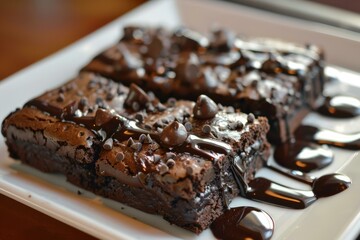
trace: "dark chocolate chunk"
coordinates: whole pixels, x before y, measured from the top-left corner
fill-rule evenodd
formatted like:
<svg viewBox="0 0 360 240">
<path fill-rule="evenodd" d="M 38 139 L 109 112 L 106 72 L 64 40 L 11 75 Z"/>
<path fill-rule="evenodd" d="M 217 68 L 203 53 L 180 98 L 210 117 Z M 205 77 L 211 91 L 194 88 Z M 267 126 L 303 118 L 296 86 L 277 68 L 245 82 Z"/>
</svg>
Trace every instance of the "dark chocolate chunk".
<svg viewBox="0 0 360 240">
<path fill-rule="evenodd" d="M 205 95 L 200 95 L 198 98 L 196 103 L 193 109 L 193 113 L 195 118 L 202 119 L 209 119 L 215 117 L 216 113 L 217 115 L 218 109 L 217 104 L 211 99 Z"/>
<path fill-rule="evenodd" d="M 125 107 L 129 107 L 134 109 L 134 105 L 138 105 L 139 107 L 140 108 L 145 107 L 146 103 L 150 102 L 150 99 L 148 95 L 140 88 L 136 85 L 135 84 L 131 84 L 129 90 L 129 92 L 126 99 L 125 100 L 125 104 L 124 102 Z"/>
<path fill-rule="evenodd" d="M 108 111 L 104 109 L 99 108 L 96 112 L 95 117 L 95 125 L 97 126 L 101 126 L 110 121 L 113 117 L 113 115 Z"/>
<path fill-rule="evenodd" d="M 160 135 L 160 139 L 163 144 L 168 147 L 174 147 L 183 144 L 186 139 L 188 135 L 187 131 L 184 125 L 176 121 L 173 121 L 172 123 L 166 126 L 163 130 Z"/>
</svg>

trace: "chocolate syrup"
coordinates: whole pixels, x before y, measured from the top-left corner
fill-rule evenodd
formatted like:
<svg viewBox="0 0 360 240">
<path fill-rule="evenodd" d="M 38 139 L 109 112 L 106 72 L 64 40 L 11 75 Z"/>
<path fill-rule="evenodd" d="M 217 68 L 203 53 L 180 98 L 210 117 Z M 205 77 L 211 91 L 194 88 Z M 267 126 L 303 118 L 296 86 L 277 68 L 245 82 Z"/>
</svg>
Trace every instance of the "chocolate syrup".
<svg viewBox="0 0 360 240">
<path fill-rule="evenodd" d="M 326 97 L 323 102 L 323 103 L 316 111 L 321 114 L 325 116 L 336 118 L 348 118 L 355 117 L 360 115 L 360 101 L 357 99 L 352 97 L 346 96 L 334 96 L 332 97 Z"/>
<path fill-rule="evenodd" d="M 67 108 L 61 109 L 53 106 L 43 101 L 41 101 L 34 99 L 36 100 L 31 101 L 26 104 L 28 106 L 34 106 L 59 118 L 81 124 L 92 130 L 97 131 L 101 129 L 105 131 L 107 135 L 106 138 L 113 137 L 118 140 L 126 140 L 130 137 L 137 138 L 142 134 L 149 134 L 154 139 L 161 143 L 161 133 L 147 130 L 140 127 L 137 121 L 126 118 L 113 112 L 107 111 L 110 116 L 106 116 L 104 109 L 98 109 L 97 112 L 101 113 L 101 117 L 98 121 L 96 121 L 99 114 L 95 114 L 95 117 L 87 116 L 77 117 L 67 113 Z M 201 138 L 194 136 L 196 135 L 189 134 L 186 141 L 178 146 L 173 146 L 175 151 L 187 151 L 209 159 L 210 160 L 215 159 L 215 153 L 226 154 L 232 151 L 232 147 L 230 145 L 223 142 L 212 139 Z M 171 138 L 177 138 L 180 136 L 168 136 Z M 99 121 L 99 125 L 95 123 Z"/>
<path fill-rule="evenodd" d="M 309 172 L 315 170 L 321 169 L 327 166 L 333 162 L 333 152 L 329 149 L 323 146 L 318 145 L 313 143 L 297 140 L 291 140 L 276 146 L 274 154 L 274 158 L 277 163 L 287 168 L 292 169 L 299 170 L 303 172 Z"/>
<path fill-rule="evenodd" d="M 335 132 L 330 130 L 322 129 L 312 126 L 303 125 L 298 127 L 294 133 L 295 138 L 300 140 L 307 141 L 312 141 L 321 144 L 325 144 L 340 148 L 352 150 L 360 150 L 360 133 L 352 134 L 344 134 Z"/>
<path fill-rule="evenodd" d="M 284 185 L 276 183 L 270 180 L 265 178 L 260 177 L 256 178 L 249 182 L 248 189 L 246 193 L 246 197 L 257 201 L 264 202 L 283 207 L 295 209 L 303 209 L 307 207 L 316 201 L 316 197 L 313 191 L 307 190 L 300 190 L 288 187 Z"/>
<path fill-rule="evenodd" d="M 312 190 L 316 197 L 319 198 L 331 196 L 341 192 L 345 190 L 350 186 L 351 182 L 350 178 L 344 175 L 337 173 L 328 174 L 321 176 L 318 178 L 308 175 L 300 171 L 296 170 L 284 170 L 270 165 L 266 165 L 266 167 L 288 177 L 306 184 L 310 185 L 312 188 Z"/>
<path fill-rule="evenodd" d="M 265 211 L 252 207 L 237 207 L 228 210 L 221 216 L 212 223 L 210 227 L 212 231 L 216 238 L 221 239 L 227 240 L 250 239 L 262 239 L 266 240 L 271 238 L 273 234 L 274 230 L 274 223 L 272 219 Z"/>
<path fill-rule="evenodd" d="M 344 175 L 335 173 L 333 174 L 323 175 L 323 176 L 315 180 L 314 181 L 312 185 L 312 189 L 317 198 L 319 198 L 331 196 L 336 194 L 345 190 L 350 186 L 351 182 L 350 178 Z"/>
</svg>

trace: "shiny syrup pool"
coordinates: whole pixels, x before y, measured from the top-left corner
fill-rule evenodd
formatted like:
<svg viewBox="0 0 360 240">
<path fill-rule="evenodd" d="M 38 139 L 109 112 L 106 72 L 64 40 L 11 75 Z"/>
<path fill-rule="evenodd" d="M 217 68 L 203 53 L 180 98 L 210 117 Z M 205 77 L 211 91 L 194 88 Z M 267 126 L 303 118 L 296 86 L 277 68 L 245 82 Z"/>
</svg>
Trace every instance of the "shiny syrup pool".
<svg viewBox="0 0 360 240">
<path fill-rule="evenodd" d="M 274 223 L 272 219 L 265 211 L 252 207 L 237 207 L 228 210 L 222 215 L 213 222 L 210 227 L 212 231 L 216 238 L 226 240 L 252 239 L 257 240 L 265 239 L 266 240 L 271 238 L 273 234 L 274 230 Z"/>
</svg>

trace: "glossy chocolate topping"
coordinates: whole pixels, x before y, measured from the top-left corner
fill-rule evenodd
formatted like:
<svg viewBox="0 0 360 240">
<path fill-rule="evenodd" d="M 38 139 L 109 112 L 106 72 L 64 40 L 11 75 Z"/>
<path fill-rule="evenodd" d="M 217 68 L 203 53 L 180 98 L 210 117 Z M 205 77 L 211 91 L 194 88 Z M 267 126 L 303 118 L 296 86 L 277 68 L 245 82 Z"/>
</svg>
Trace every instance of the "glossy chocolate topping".
<svg viewBox="0 0 360 240">
<path fill-rule="evenodd" d="M 323 102 L 321 106 L 317 108 L 317 112 L 323 115 L 336 118 L 348 118 L 355 117 L 360 115 L 360 101 L 357 99 L 352 97 L 344 96 L 335 96 L 333 97 L 326 97 Z"/>
<path fill-rule="evenodd" d="M 360 133 L 348 134 L 344 134 L 336 132 L 331 130 L 323 129 L 318 128 L 313 126 L 301 125 L 294 133 L 295 138 L 300 140 L 307 141 L 311 141 L 315 142 L 319 144 L 325 144 L 340 148 L 354 150 L 360 150 Z"/>
<path fill-rule="evenodd" d="M 276 146 L 274 154 L 274 158 L 277 163 L 287 168 L 304 172 L 308 172 L 321 169 L 327 166 L 333 162 L 334 156 L 333 152 L 329 148 L 325 146 L 318 145 L 310 142 L 306 142 L 298 140 L 292 140 Z"/>
<path fill-rule="evenodd" d="M 271 217 L 267 213 L 262 210 L 252 207 L 237 207 L 228 210 L 221 216 L 212 223 L 210 227 L 212 231 L 216 238 L 220 239 L 229 240 L 247 239 L 262 240 L 267 240 L 271 238 L 273 234 L 274 230 L 274 223 Z"/>
</svg>

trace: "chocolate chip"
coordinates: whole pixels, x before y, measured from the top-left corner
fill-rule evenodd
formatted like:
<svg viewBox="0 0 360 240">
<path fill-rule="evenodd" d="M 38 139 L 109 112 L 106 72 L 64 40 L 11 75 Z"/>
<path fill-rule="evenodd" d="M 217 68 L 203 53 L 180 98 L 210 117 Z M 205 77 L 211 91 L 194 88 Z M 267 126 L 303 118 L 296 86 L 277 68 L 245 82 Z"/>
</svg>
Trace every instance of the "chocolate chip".
<svg viewBox="0 0 360 240">
<path fill-rule="evenodd" d="M 224 29 L 215 29 L 212 33 L 211 44 L 210 42 L 210 47 L 217 50 L 218 51 L 229 51 L 232 47 L 235 40 L 235 36 L 234 33 Z"/>
<path fill-rule="evenodd" d="M 211 126 L 207 124 L 205 124 L 202 128 L 202 132 L 206 134 L 209 134 L 211 131 Z"/>
<path fill-rule="evenodd" d="M 169 167 L 168 166 L 164 164 L 161 164 L 157 166 L 158 170 L 160 175 L 162 175 L 168 172 L 169 171 Z"/>
<path fill-rule="evenodd" d="M 161 157 L 160 155 L 156 154 L 154 154 L 153 159 L 154 163 L 158 163 L 160 161 Z"/>
<path fill-rule="evenodd" d="M 139 152 L 141 150 L 142 146 L 143 145 L 139 142 L 134 142 L 136 143 L 133 143 L 130 147 L 137 152 Z"/>
<path fill-rule="evenodd" d="M 112 138 L 108 138 L 103 145 L 103 148 L 106 150 L 111 150 L 113 147 L 113 139 Z"/>
<path fill-rule="evenodd" d="M 215 102 L 211 99 L 205 95 L 200 95 L 198 98 L 196 103 L 193 109 L 193 113 L 195 118 L 202 119 L 209 119 L 215 117 L 218 111 L 218 108 Z"/>
<path fill-rule="evenodd" d="M 214 70 L 210 67 L 206 67 L 203 71 L 203 76 L 204 77 L 200 78 L 199 83 L 200 87 L 206 89 L 212 89 L 218 86 L 219 81 L 220 81 L 217 75 Z"/>
<path fill-rule="evenodd" d="M 112 93 L 110 92 L 106 94 L 106 100 L 109 101 L 110 101 L 116 96 Z"/>
<path fill-rule="evenodd" d="M 125 107 L 129 107 L 131 108 L 135 111 L 137 111 L 141 108 L 145 107 L 145 104 L 149 102 L 150 100 L 149 96 L 140 88 L 136 85 L 135 84 L 131 84 L 129 90 L 129 91 L 124 103 Z M 135 107 L 139 109 L 134 109 L 134 105 L 136 105 Z"/>
<path fill-rule="evenodd" d="M 160 140 L 165 146 L 170 147 L 174 147 L 183 144 L 184 142 L 187 138 L 187 131 L 184 125 L 176 121 L 173 121 L 172 123 L 166 126 L 163 130 L 160 135 Z"/>
<path fill-rule="evenodd" d="M 64 93 L 66 89 L 63 85 L 59 90 L 58 92 L 60 93 Z"/>
<path fill-rule="evenodd" d="M 132 137 L 130 137 L 127 142 L 127 146 L 129 146 L 129 147 L 134 144 L 134 139 L 133 141 Z"/>
<path fill-rule="evenodd" d="M 124 62 L 127 69 L 136 69 L 140 67 L 141 67 L 142 63 L 141 63 L 140 59 L 136 58 L 138 57 L 132 53 L 125 44 L 120 42 L 117 46 L 122 55 L 123 59 Z"/>
<path fill-rule="evenodd" d="M 261 70 L 267 73 L 274 74 L 272 73 L 277 73 L 281 72 L 282 68 L 282 66 L 280 62 L 276 60 L 275 56 L 274 56 L 271 54 L 269 54 L 269 58 L 265 61 L 263 63 L 261 67 Z"/>
<path fill-rule="evenodd" d="M 184 125 L 187 131 L 191 131 L 192 129 L 192 124 L 190 122 L 186 122 Z"/>
<path fill-rule="evenodd" d="M 146 130 L 151 130 L 152 129 L 152 125 L 148 124 L 145 124 L 144 127 Z"/>
<path fill-rule="evenodd" d="M 60 93 L 57 98 L 56 101 L 59 102 L 63 102 L 64 100 L 64 94 Z"/>
<path fill-rule="evenodd" d="M 167 159 L 171 159 L 172 157 L 172 159 L 176 158 L 176 154 L 172 152 L 166 152 L 165 157 Z"/>
<path fill-rule="evenodd" d="M 144 144 L 145 143 L 149 144 L 153 142 L 153 141 L 150 135 L 148 134 L 147 134 L 144 140 Z"/>
<path fill-rule="evenodd" d="M 160 57 L 161 53 L 163 52 L 165 47 L 166 47 L 165 39 L 163 39 L 159 37 L 156 35 L 154 35 L 151 41 L 148 46 L 147 56 L 148 56 L 155 59 L 159 57 Z"/>
<path fill-rule="evenodd" d="M 83 111 L 89 106 L 88 99 L 86 97 L 82 97 L 79 101 L 78 108 L 82 111 Z"/>
<path fill-rule="evenodd" d="M 247 117 L 247 122 L 249 123 L 253 123 L 255 121 L 255 117 L 253 113 L 249 113 Z"/>
<path fill-rule="evenodd" d="M 155 110 L 155 108 L 151 102 L 146 103 L 145 105 L 147 112 L 154 112 Z"/>
<path fill-rule="evenodd" d="M 174 98 L 169 98 L 167 101 L 167 105 L 170 107 L 174 107 L 176 104 L 176 99 Z"/>
<path fill-rule="evenodd" d="M 102 101 L 98 101 L 97 104 L 99 108 L 106 109 L 108 106 L 104 100 L 100 100 Z"/>
<path fill-rule="evenodd" d="M 235 111 L 234 107 L 230 106 L 226 107 L 226 113 L 230 114 L 235 112 Z"/>
<path fill-rule="evenodd" d="M 165 111 L 166 109 L 166 108 L 163 104 L 159 103 L 156 105 L 156 109 L 161 112 Z"/>
<path fill-rule="evenodd" d="M 133 101 L 131 107 L 133 111 L 139 111 L 140 110 L 140 106 L 138 102 L 135 101 L 134 103 Z"/>
<path fill-rule="evenodd" d="M 188 175 L 192 175 L 193 173 L 193 168 L 190 166 L 186 166 L 186 168 L 185 168 Z"/>
<path fill-rule="evenodd" d="M 154 125 L 157 127 L 159 127 L 163 128 L 165 126 L 163 121 L 160 119 L 156 121 Z"/>
<path fill-rule="evenodd" d="M 175 42 L 178 44 L 179 48 L 183 51 L 191 51 L 195 52 L 199 50 L 199 49 L 203 47 L 208 47 L 209 43 L 208 39 L 197 32 L 194 31 L 186 28 L 180 28 L 175 32 L 174 37 Z"/>
<path fill-rule="evenodd" d="M 170 168 L 171 168 L 175 166 L 175 162 L 174 159 L 171 158 L 167 160 L 166 165 Z"/>
<path fill-rule="evenodd" d="M 235 96 L 237 92 L 237 89 L 231 88 L 228 89 L 230 95 L 233 96 Z"/>
<path fill-rule="evenodd" d="M 145 134 L 142 134 L 139 136 L 139 140 L 142 144 L 145 140 L 146 136 Z"/>
<path fill-rule="evenodd" d="M 185 53 L 180 57 L 176 67 L 175 71 L 177 78 L 184 82 L 188 83 L 192 83 L 197 79 L 198 79 L 201 73 L 200 64 L 198 57 L 195 53 Z"/>
<path fill-rule="evenodd" d="M 127 26 L 123 28 L 124 34 L 122 40 L 132 40 L 136 39 L 138 40 L 143 38 L 144 33 L 144 29 L 137 27 L 131 26 Z"/>
<path fill-rule="evenodd" d="M 142 113 L 137 113 L 136 112 L 135 119 L 139 121 L 139 123 L 142 123 L 144 119 L 144 114 Z"/>
<path fill-rule="evenodd" d="M 240 121 L 238 121 L 237 124 L 236 129 L 238 130 L 242 130 L 244 126 L 244 124 Z"/>
<path fill-rule="evenodd" d="M 116 155 L 116 159 L 117 161 L 121 161 L 124 160 L 125 156 L 123 152 L 118 152 Z"/>
</svg>

